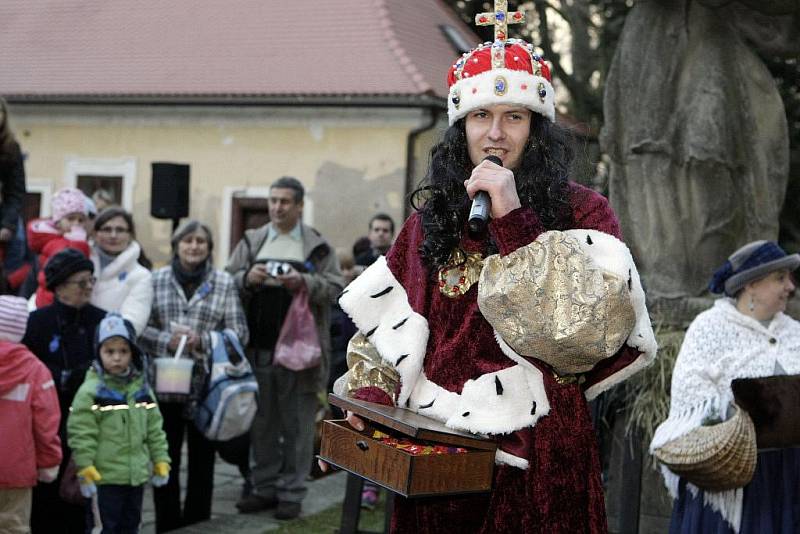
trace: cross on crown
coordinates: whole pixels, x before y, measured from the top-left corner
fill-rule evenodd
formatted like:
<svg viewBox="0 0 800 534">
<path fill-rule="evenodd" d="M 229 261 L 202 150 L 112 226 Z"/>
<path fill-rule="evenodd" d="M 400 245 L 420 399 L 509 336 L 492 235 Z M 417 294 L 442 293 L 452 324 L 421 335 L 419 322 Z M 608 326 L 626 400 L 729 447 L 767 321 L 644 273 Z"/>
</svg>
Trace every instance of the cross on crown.
<svg viewBox="0 0 800 534">
<path fill-rule="evenodd" d="M 494 39 L 492 55 L 492 68 L 505 68 L 505 42 L 508 36 L 508 24 L 518 24 L 524 22 L 524 13 L 520 11 L 508 12 L 508 4 L 507 0 L 494 0 L 494 12 L 480 13 L 476 15 L 475 20 L 476 25 L 483 26 L 494 25 Z"/>
</svg>

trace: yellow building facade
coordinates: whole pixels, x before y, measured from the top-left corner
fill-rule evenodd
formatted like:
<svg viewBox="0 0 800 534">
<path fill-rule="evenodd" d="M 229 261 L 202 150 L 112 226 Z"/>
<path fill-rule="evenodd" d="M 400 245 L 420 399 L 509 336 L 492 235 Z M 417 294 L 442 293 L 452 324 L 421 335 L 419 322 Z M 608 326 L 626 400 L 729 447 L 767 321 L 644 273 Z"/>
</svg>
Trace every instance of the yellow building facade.
<svg viewBox="0 0 800 534">
<path fill-rule="evenodd" d="M 172 162 L 190 165 L 190 216 L 210 225 L 215 235 L 215 265 L 223 266 L 242 228 L 232 228 L 240 198 L 266 198 L 270 183 L 284 175 L 297 177 L 307 189 L 303 220 L 321 232 L 335 247 L 350 247 L 357 238 L 366 234 L 369 219 L 375 212 L 387 212 L 399 225 L 405 217 L 407 192 L 422 176 L 430 148 L 443 128 L 442 119 L 426 108 L 275 106 L 61 105 L 29 103 L 11 107 L 12 126 L 25 154 L 28 192 L 40 195 L 42 216 L 48 216 L 50 196 L 61 187 L 76 186 L 96 178 L 118 183 L 118 197 L 114 200 L 133 213 L 139 241 L 156 266 L 164 264 L 170 257 L 171 221 L 151 218 L 151 162 Z"/>
</svg>

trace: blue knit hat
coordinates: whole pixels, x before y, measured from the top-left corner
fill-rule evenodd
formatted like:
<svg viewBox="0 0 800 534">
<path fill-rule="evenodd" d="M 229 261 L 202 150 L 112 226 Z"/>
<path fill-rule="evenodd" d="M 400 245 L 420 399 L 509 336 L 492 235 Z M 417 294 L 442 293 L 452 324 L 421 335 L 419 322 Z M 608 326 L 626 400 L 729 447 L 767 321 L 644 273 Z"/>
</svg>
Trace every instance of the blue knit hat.
<svg viewBox="0 0 800 534">
<path fill-rule="evenodd" d="M 788 255 L 776 242 L 760 240 L 748 244 L 735 251 L 728 259 L 714 274 L 709 284 L 709 289 L 712 293 L 721 294 L 732 297 L 748 283 L 763 277 L 774 271 L 785 269 L 793 271 L 800 267 L 800 255 L 796 254 Z"/>
<path fill-rule="evenodd" d="M 134 395 L 135 402 L 149 408 L 156 406 L 150 394 L 146 356 L 135 342 L 135 331 L 131 323 L 116 312 L 109 312 L 97 327 L 95 334 L 95 347 L 96 359 L 93 366 L 98 375 L 99 379 L 95 394 L 95 404 L 102 407 L 118 405 L 127 405 L 127 400 L 124 393 L 108 387 L 105 381 L 105 374 L 99 353 L 100 346 L 105 341 L 114 337 L 121 337 L 127 340 L 131 348 L 133 365 L 143 376 L 142 386 Z"/>
<path fill-rule="evenodd" d="M 130 344 L 134 365 L 141 370 L 144 369 L 145 364 L 142 351 L 135 342 L 136 337 L 134 328 L 131 323 L 115 312 L 110 312 L 101 321 L 97 327 L 95 338 L 96 353 L 99 361 L 99 349 L 102 343 L 113 337 L 122 337 Z"/>
</svg>

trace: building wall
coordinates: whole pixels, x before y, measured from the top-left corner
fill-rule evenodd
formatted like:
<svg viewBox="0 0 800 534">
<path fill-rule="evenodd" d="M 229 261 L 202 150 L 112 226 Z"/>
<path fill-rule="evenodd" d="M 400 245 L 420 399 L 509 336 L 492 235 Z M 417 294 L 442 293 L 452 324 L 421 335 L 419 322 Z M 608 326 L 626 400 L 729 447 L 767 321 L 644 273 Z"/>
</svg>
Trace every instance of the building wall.
<svg viewBox="0 0 800 534">
<path fill-rule="evenodd" d="M 98 106 L 15 105 L 11 110 L 12 126 L 25 152 L 29 189 L 47 194 L 74 182 L 76 174 L 126 174 L 127 194 L 123 194 L 123 204 L 134 213 L 139 240 L 156 265 L 168 261 L 171 222 L 150 218 L 151 163 L 155 160 L 191 164 L 190 216 L 210 224 L 217 240 L 216 265 L 223 265 L 229 251 L 230 209 L 232 196 L 266 196 L 269 184 L 282 175 L 296 176 L 308 189 L 304 219 L 318 229 L 334 246 L 349 247 L 357 237 L 366 234 L 367 222 L 375 211 L 385 211 L 401 222 L 404 210 L 407 133 L 430 120 L 418 109 L 370 108 L 240 107 Z M 422 147 L 424 158 L 428 148 Z"/>
</svg>

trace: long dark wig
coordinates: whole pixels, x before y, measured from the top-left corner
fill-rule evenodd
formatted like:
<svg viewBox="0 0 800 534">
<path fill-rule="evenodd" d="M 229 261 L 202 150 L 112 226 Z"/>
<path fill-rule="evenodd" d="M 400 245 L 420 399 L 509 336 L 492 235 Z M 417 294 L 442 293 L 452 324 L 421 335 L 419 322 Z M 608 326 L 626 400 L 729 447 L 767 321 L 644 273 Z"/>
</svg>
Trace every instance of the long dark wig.
<svg viewBox="0 0 800 534">
<path fill-rule="evenodd" d="M 453 124 L 444 134 L 442 141 L 431 149 L 429 170 L 417 189 L 411 195 L 411 205 L 421 214 L 424 239 L 419 250 L 425 264 L 435 271 L 446 264 L 453 249 L 458 246 L 469 212 L 470 202 L 463 184 L 474 167 L 469 159 L 464 117 Z M 532 113 L 529 137 L 518 168 L 513 170 L 521 206 L 534 208 L 546 230 L 562 230 L 570 228 L 573 220 L 569 197 L 568 180 L 574 155 L 573 141 L 570 133 L 537 113 Z M 496 245 L 489 239 L 489 254 L 497 251 Z"/>
</svg>

